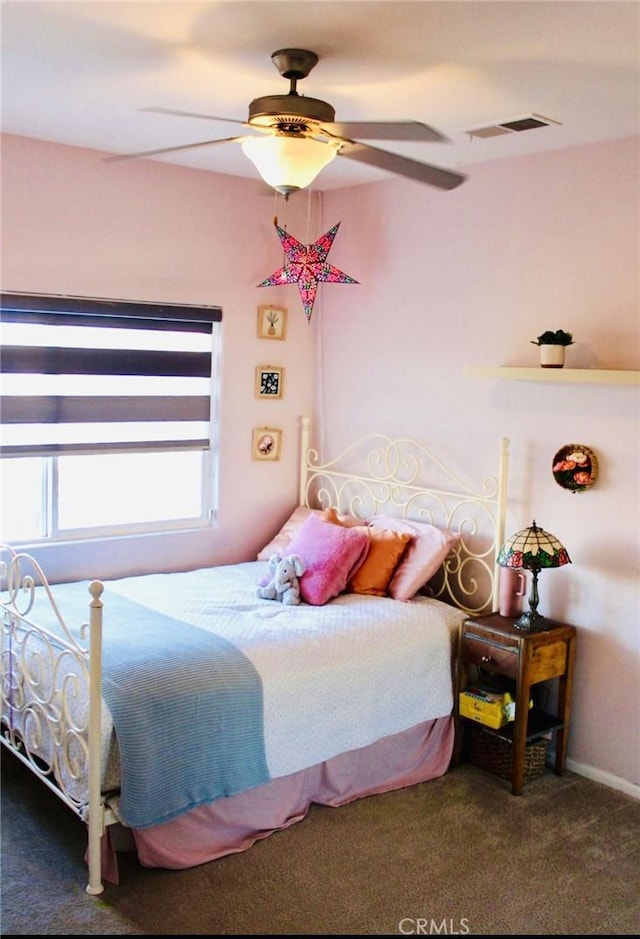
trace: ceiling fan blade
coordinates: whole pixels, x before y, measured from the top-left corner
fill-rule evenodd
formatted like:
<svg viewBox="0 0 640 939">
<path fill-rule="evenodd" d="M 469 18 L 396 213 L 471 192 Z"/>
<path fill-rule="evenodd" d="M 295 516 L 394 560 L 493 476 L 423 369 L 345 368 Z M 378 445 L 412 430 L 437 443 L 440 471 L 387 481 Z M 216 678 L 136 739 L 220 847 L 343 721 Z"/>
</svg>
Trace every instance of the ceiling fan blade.
<svg viewBox="0 0 640 939">
<path fill-rule="evenodd" d="M 340 156 L 383 169 L 442 189 L 449 190 L 455 188 L 465 180 L 466 176 L 459 173 L 416 161 L 406 157 L 363 144 L 345 141 L 338 152 Z"/>
<path fill-rule="evenodd" d="M 361 139 L 392 140 L 402 140 L 422 142 L 445 142 L 447 138 L 434 129 L 425 124 L 415 121 L 363 121 L 365 122 L 327 123 L 321 125 L 321 129 L 334 136 L 355 140 Z"/>
<path fill-rule="evenodd" d="M 244 121 L 195 112 L 185 111 L 154 106 L 139 109 L 140 111 L 154 113 L 176 116 L 196 118 L 238 124 L 244 126 L 250 126 Z"/>
<path fill-rule="evenodd" d="M 226 138 L 222 138 L 175 146 L 152 150 L 120 155 L 114 155 L 104 158 L 104 162 L 113 163 L 134 159 L 148 157 L 158 155 L 165 153 L 172 153 L 204 146 L 216 145 L 226 143 L 240 143 L 251 135 Z"/>
</svg>

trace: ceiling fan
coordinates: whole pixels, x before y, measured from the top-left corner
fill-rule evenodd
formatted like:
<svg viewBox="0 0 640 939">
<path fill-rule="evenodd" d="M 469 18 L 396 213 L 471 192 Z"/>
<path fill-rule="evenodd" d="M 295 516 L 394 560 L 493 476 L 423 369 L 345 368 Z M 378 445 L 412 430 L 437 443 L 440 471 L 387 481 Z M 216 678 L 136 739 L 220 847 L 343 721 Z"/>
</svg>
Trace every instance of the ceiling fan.
<svg viewBox="0 0 640 939">
<path fill-rule="evenodd" d="M 328 102 L 298 94 L 297 82 L 307 77 L 318 61 L 318 55 L 308 50 L 285 48 L 272 53 L 271 59 L 281 75 L 291 83 L 288 94 L 259 97 L 250 103 L 247 122 L 203 114 L 157 107 L 142 108 L 144 111 L 239 124 L 256 132 L 252 134 L 204 141 L 125 155 L 112 155 L 105 162 L 114 162 L 218 144 L 239 143 L 247 157 L 254 163 L 264 180 L 287 199 L 289 195 L 311 184 L 322 168 L 338 156 L 377 167 L 408 178 L 446 190 L 453 189 L 466 179 L 462 174 L 424 163 L 362 143 L 357 140 L 402 140 L 420 142 L 444 142 L 446 138 L 428 125 L 415 121 L 392 121 L 334 122 L 335 110 Z"/>
</svg>

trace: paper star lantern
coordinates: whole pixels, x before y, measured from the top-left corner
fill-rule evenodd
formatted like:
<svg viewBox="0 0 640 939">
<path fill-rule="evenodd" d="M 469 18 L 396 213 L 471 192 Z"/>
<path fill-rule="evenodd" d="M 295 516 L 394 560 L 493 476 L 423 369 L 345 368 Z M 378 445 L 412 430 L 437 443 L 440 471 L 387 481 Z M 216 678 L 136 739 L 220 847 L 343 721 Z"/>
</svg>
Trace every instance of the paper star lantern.
<svg viewBox="0 0 640 939">
<path fill-rule="evenodd" d="M 311 245 L 304 245 L 283 229 L 276 222 L 275 226 L 287 258 L 287 263 L 268 278 L 257 285 L 261 287 L 297 283 L 307 320 L 310 322 L 319 282 L 350 284 L 357 284 L 358 281 L 328 263 L 326 259 L 340 224 L 338 223 Z"/>
</svg>

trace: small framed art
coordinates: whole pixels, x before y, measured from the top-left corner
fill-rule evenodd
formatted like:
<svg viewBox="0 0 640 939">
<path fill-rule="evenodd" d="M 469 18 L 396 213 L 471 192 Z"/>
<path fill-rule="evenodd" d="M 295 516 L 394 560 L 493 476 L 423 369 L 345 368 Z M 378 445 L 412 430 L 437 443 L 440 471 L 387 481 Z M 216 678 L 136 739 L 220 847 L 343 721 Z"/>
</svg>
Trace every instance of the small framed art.
<svg viewBox="0 0 640 939">
<path fill-rule="evenodd" d="M 559 449 L 553 458 L 552 469 L 554 478 L 559 486 L 573 493 L 584 492 L 594 484 L 598 475 L 598 462 L 595 452 L 587 446 L 580 444 L 568 444 Z"/>
<path fill-rule="evenodd" d="M 264 339 L 275 339 L 284 340 L 286 336 L 287 309 L 271 305 L 263 305 L 258 308 L 258 327 L 257 329 L 258 337 Z"/>
<path fill-rule="evenodd" d="M 278 428 L 263 427 L 261 428 L 254 428 L 252 442 L 252 457 L 254 460 L 267 461 L 276 461 L 280 459 L 280 454 L 282 435 L 282 430 Z"/>
<path fill-rule="evenodd" d="M 283 398 L 284 368 L 267 365 L 256 367 L 255 390 L 255 395 L 259 398 Z"/>
</svg>

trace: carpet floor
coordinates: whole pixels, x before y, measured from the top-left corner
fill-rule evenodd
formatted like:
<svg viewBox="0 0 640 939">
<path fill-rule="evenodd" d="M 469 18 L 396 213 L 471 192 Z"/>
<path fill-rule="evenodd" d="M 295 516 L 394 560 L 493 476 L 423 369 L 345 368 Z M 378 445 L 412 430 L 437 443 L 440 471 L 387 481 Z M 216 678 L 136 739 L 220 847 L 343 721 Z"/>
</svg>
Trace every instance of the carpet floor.
<svg viewBox="0 0 640 939">
<path fill-rule="evenodd" d="M 558 778 L 550 770 L 526 785 L 522 797 L 512 797 L 508 783 L 465 762 L 439 779 L 399 791 L 366 798 L 336 809 L 313 805 L 305 820 L 260 842 L 245 852 L 180 872 L 141 868 L 134 854 L 120 854 L 120 886 L 107 885 L 99 898 L 86 894 L 86 827 L 12 755 L 2 751 L 1 935 L 565 935 L 637 935 L 640 931 L 640 801 L 570 772 Z"/>
</svg>

